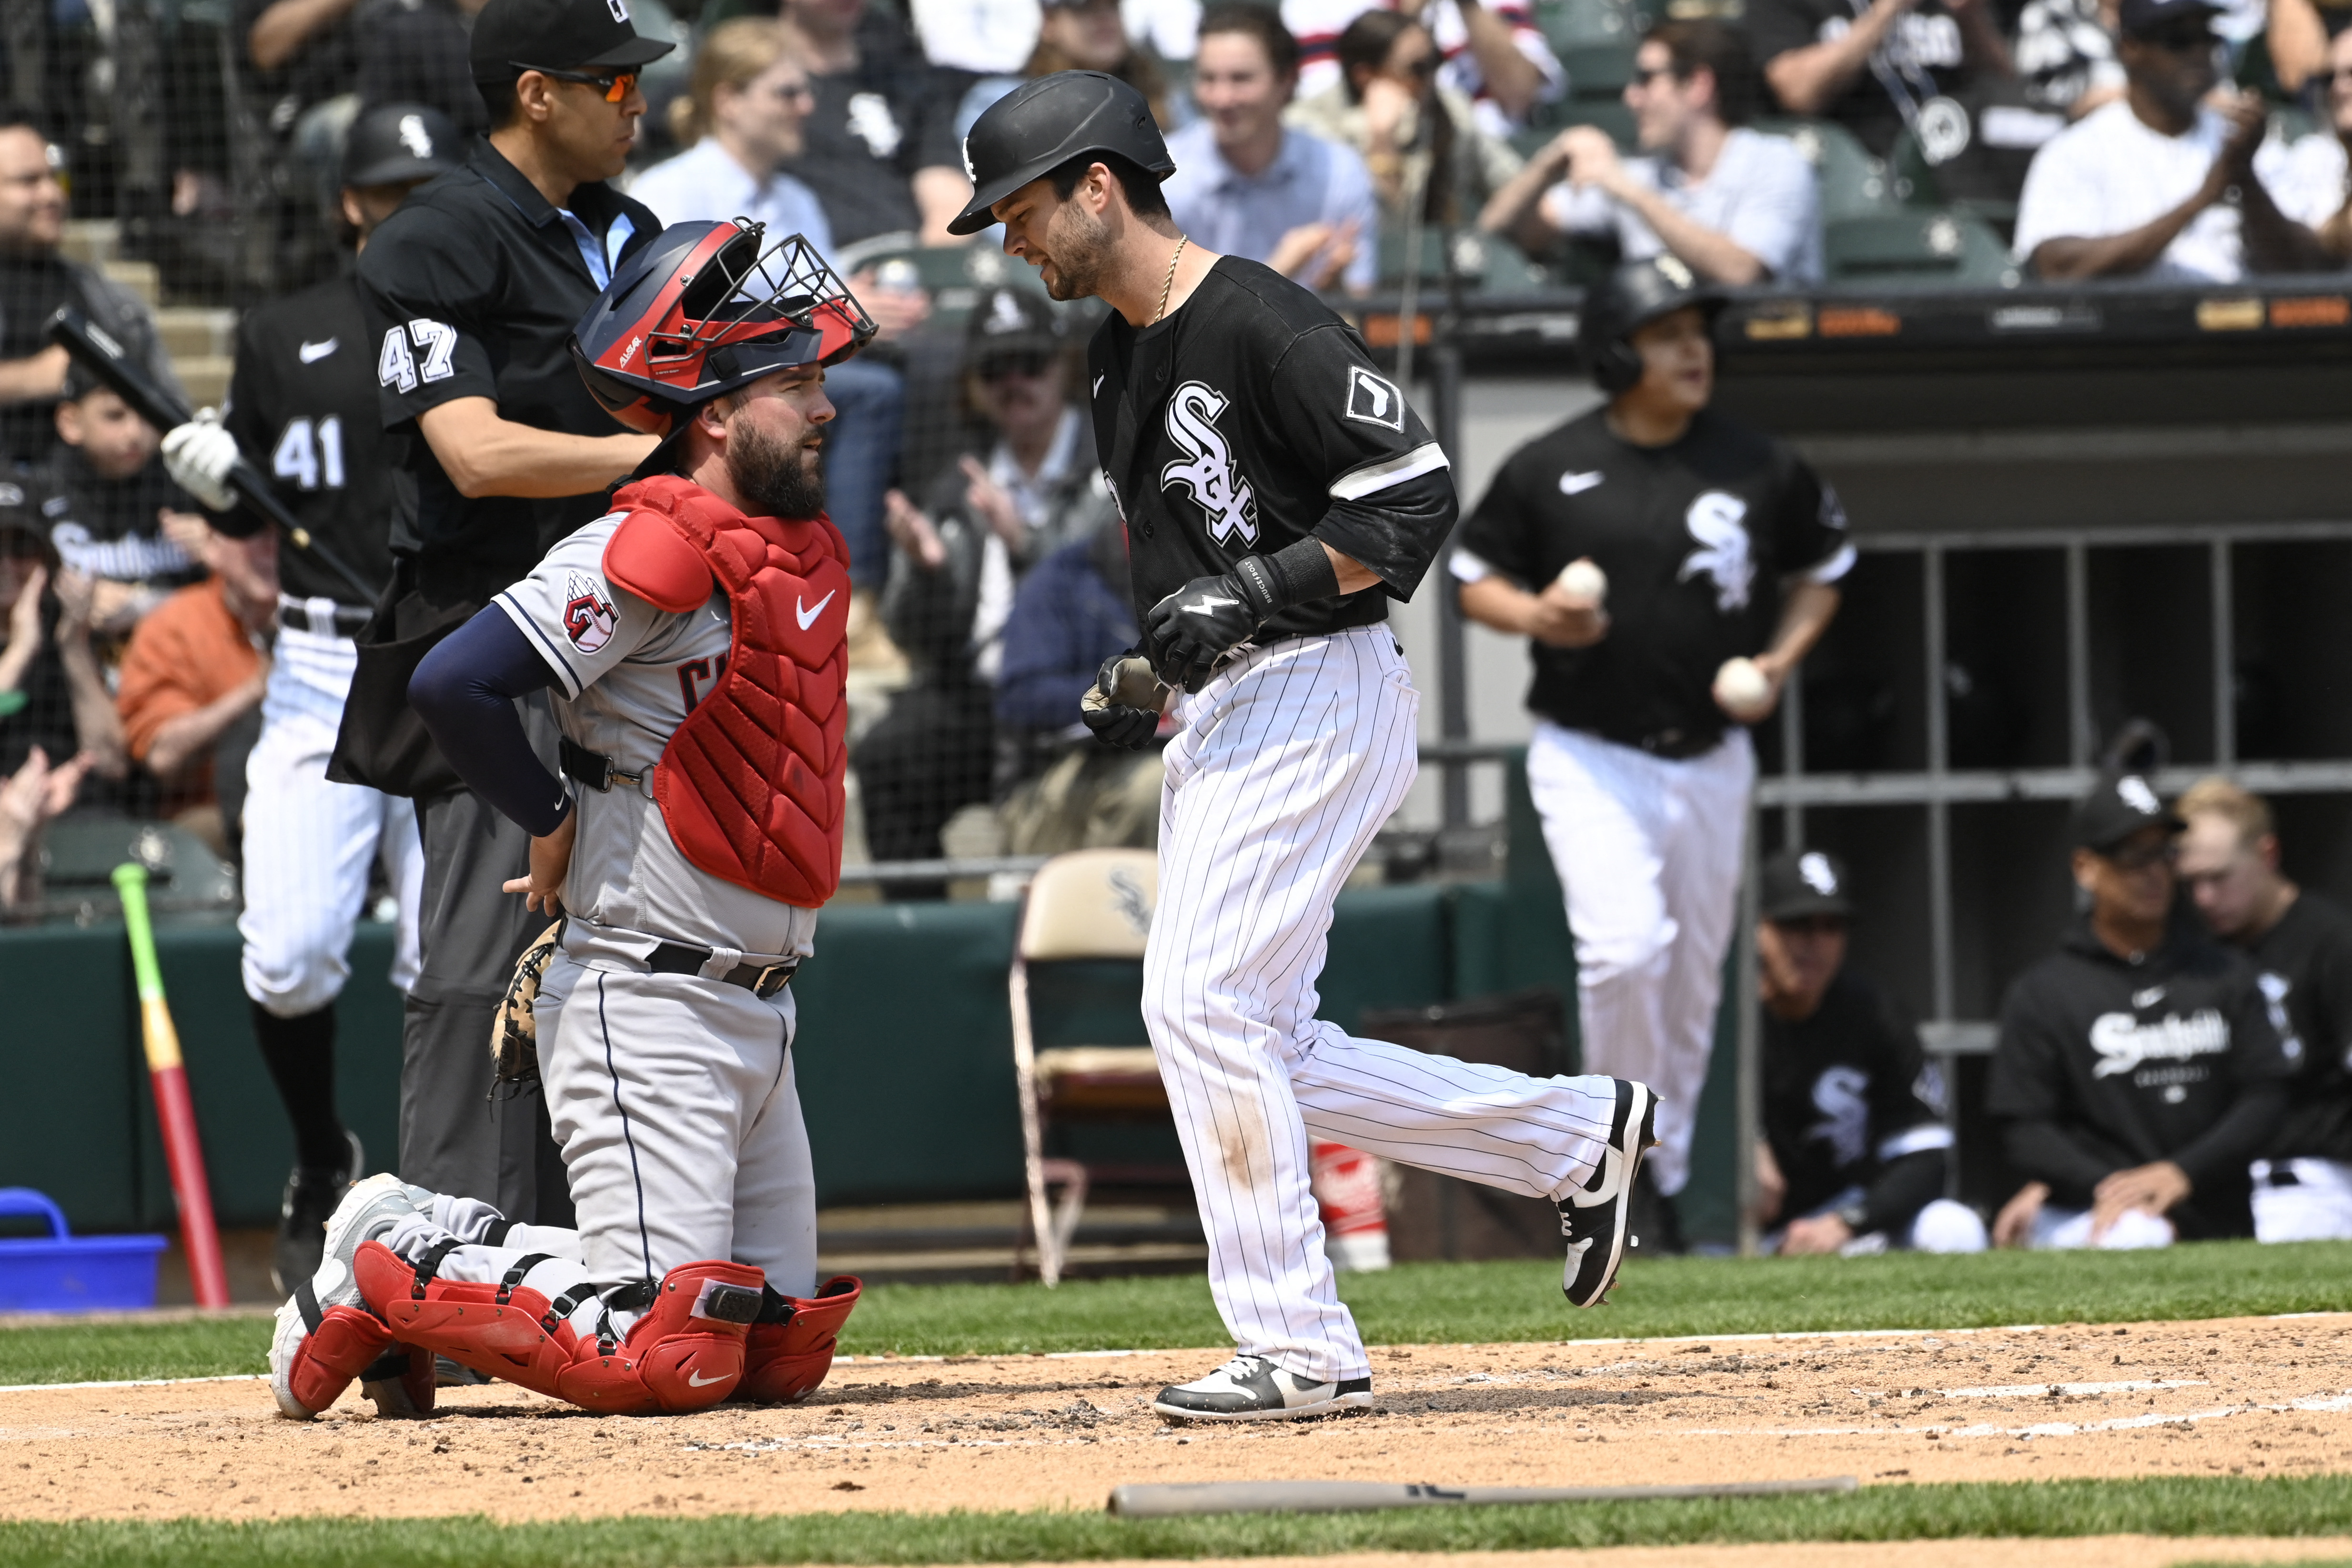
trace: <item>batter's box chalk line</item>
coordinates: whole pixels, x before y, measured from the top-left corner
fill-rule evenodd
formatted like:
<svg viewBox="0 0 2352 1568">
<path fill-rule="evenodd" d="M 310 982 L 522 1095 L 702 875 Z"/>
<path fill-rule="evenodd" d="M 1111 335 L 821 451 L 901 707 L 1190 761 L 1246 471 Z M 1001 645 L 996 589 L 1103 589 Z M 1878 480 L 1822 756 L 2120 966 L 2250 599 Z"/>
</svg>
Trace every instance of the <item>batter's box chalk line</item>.
<svg viewBox="0 0 2352 1568">
<path fill-rule="evenodd" d="M 1983 1424 L 1961 1426 L 1947 1425 L 1788 1428 L 1695 1428 L 1689 1436 L 1795 1436 L 1935 1435 L 1940 1437 L 2051 1437 L 2185 1425 L 2252 1413 L 2340 1413 L 2352 1409 L 2352 1391 L 2339 1395 L 2310 1395 L 2282 1404 L 2251 1404 L 2219 1406 L 2200 1411 L 2170 1414 L 2152 1413 L 2086 1423 L 2051 1422 L 2011 1427 Z"/>
</svg>

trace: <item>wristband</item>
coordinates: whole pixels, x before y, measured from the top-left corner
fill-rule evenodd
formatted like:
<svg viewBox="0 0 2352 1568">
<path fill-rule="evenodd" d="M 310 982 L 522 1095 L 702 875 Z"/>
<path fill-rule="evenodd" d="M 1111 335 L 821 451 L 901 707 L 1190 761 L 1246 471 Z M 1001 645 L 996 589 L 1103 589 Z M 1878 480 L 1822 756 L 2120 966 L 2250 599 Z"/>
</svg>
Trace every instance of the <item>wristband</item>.
<svg viewBox="0 0 2352 1568">
<path fill-rule="evenodd" d="M 1236 563 L 1233 573 L 1261 622 L 1292 605 L 1335 595 L 1340 591 L 1336 571 L 1323 544 L 1311 535 L 1268 555 L 1252 555 Z"/>
</svg>

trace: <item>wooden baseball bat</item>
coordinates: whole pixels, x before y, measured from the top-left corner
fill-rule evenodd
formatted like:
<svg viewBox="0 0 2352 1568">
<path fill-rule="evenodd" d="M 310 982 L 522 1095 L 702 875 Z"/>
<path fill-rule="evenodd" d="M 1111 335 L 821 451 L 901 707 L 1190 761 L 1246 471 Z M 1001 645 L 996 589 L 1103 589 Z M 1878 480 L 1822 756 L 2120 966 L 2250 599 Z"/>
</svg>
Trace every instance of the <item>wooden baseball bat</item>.
<svg viewBox="0 0 2352 1568">
<path fill-rule="evenodd" d="M 1706 1499 L 1853 1491 L 1859 1483 L 1853 1476 L 1779 1480 L 1573 1488 L 1465 1487 L 1349 1481 L 1284 1481 L 1121 1485 L 1110 1493 L 1108 1511 L 1122 1517 L 1160 1517 L 1230 1513 L 1319 1513 L 1423 1507 Z"/>
<path fill-rule="evenodd" d="M 142 1040 L 172 1184 L 181 1217 L 183 1238 L 197 1306 L 213 1308 L 228 1306 L 229 1295 L 193 1104 L 175 1029 L 161 980 L 146 897 L 147 869 L 134 862 L 118 866 L 110 876 L 121 899 L 141 1005 Z"/>
</svg>

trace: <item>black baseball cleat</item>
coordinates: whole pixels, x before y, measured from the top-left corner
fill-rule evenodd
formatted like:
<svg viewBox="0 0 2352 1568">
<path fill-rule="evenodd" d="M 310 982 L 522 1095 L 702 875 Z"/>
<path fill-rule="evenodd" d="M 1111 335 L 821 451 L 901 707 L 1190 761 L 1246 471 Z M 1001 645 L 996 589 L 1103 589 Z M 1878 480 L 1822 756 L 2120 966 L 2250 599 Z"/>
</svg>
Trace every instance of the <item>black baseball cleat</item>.
<svg viewBox="0 0 2352 1568">
<path fill-rule="evenodd" d="M 1570 1304 L 1585 1309 L 1599 1304 L 1615 1278 L 1629 1238 L 1629 1218 L 1636 1180 L 1644 1152 L 1657 1142 L 1654 1130 L 1656 1098 L 1644 1084 L 1615 1079 L 1617 1099 L 1609 1141 L 1589 1183 L 1557 1201 L 1567 1242 L 1563 1290 Z"/>
<path fill-rule="evenodd" d="M 1150 1409 L 1164 1420 L 1173 1423 L 1311 1419 L 1368 1412 L 1372 1401 L 1370 1376 L 1330 1383 L 1314 1381 L 1279 1371 L 1267 1358 L 1241 1354 L 1213 1373 L 1192 1383 L 1162 1389 Z"/>
<path fill-rule="evenodd" d="M 282 1194 L 280 1221 L 273 1247 L 272 1282 L 280 1295 L 292 1295 L 295 1287 L 316 1272 L 324 1257 L 325 1226 L 353 1183 L 364 1173 L 364 1155 L 359 1138 L 346 1130 L 348 1162 L 340 1169 L 297 1165 L 289 1175 Z"/>
</svg>

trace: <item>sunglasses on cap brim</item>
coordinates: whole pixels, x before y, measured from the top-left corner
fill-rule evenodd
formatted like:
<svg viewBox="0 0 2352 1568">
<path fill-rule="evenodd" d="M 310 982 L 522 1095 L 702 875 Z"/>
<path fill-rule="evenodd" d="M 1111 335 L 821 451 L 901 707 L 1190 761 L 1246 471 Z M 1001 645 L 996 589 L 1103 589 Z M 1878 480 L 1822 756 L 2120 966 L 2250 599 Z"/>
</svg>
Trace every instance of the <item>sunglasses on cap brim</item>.
<svg viewBox="0 0 2352 1568">
<path fill-rule="evenodd" d="M 615 104 L 623 102 L 638 83 L 640 72 L 635 68 L 612 72 L 576 71 L 510 62 L 518 71 L 532 71 L 551 79 L 599 87 L 604 101 Z"/>
</svg>

